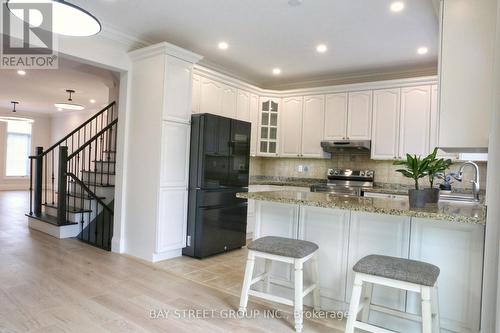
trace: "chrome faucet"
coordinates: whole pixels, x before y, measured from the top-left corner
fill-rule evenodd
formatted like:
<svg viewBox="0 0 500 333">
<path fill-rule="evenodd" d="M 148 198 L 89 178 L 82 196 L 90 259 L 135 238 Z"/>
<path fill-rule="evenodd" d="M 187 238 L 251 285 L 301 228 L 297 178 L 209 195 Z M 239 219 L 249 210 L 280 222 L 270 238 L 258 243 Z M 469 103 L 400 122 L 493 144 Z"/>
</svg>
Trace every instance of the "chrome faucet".
<svg viewBox="0 0 500 333">
<path fill-rule="evenodd" d="M 470 161 L 463 163 L 460 167 L 458 173 L 453 175 L 453 177 L 457 180 L 461 182 L 463 179 L 463 171 L 465 167 L 470 165 L 474 168 L 475 172 L 475 179 L 471 181 L 472 185 L 473 199 L 476 201 L 480 201 L 479 197 L 480 185 L 479 181 L 480 177 L 479 172 L 479 168 L 477 164 L 471 161 Z"/>
</svg>

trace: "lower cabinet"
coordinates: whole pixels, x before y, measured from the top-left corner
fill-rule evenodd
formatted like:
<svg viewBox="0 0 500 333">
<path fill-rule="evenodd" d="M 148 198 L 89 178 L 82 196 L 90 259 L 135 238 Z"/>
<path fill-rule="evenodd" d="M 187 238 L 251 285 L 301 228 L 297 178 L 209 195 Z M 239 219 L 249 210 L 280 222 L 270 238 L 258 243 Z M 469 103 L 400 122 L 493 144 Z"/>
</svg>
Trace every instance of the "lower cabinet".
<svg viewBox="0 0 500 333">
<path fill-rule="evenodd" d="M 186 188 L 160 188 L 159 193 L 159 201 L 158 205 L 159 209 L 158 218 L 156 244 L 156 253 L 160 253 L 172 250 L 180 249 L 186 247 L 187 219 L 187 214 L 188 192 Z"/>
<path fill-rule="evenodd" d="M 339 311 L 347 309 L 350 300 L 354 275 L 352 268 L 357 261 L 366 255 L 378 254 L 424 261 L 437 265 L 441 271 L 438 281 L 440 310 L 441 314 L 441 332 L 479 332 L 482 285 L 484 226 L 480 225 L 442 221 L 342 210 L 256 201 L 256 217 L 255 237 L 278 236 L 311 241 L 319 245 L 319 260 L 321 307 L 325 310 Z M 418 294 L 377 286 L 373 289 L 373 304 L 384 307 L 416 314 L 420 314 L 420 299 Z M 420 324 L 391 316 L 372 310 L 369 319 L 370 323 L 399 332 L 416 333 L 421 331 Z M 272 277 L 278 282 L 276 290 L 283 296 L 288 297 L 293 295 L 291 291 L 292 271 L 290 265 L 273 263 Z M 312 280 L 306 263 L 304 272 L 306 281 Z M 313 300 L 307 297 L 304 304 L 311 305 Z M 260 262 L 257 267 L 261 271 L 264 265 Z"/>
</svg>

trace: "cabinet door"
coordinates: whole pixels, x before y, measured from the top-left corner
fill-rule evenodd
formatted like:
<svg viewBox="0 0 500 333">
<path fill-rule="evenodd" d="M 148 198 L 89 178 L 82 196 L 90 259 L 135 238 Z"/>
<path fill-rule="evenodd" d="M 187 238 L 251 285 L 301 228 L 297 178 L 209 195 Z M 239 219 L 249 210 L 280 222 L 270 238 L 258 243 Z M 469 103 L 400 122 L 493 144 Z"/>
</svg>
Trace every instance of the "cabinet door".
<svg viewBox="0 0 500 333">
<path fill-rule="evenodd" d="M 347 255 L 349 239 L 349 211 L 303 206 L 300 211 L 299 224 L 299 239 L 310 241 L 319 244 L 318 263 L 322 274 L 320 274 L 320 288 L 321 296 L 340 302 L 346 302 L 346 297 L 345 290 L 346 286 L 347 264 Z M 306 280 L 309 280 L 310 270 L 305 269 Z"/>
<path fill-rule="evenodd" d="M 372 91 L 364 91 L 360 92 L 349 93 L 348 111 L 347 132 L 347 139 L 354 140 L 371 140 L 372 107 Z"/>
<path fill-rule="evenodd" d="M 250 105 L 250 93 L 247 92 L 242 90 L 238 90 L 237 97 L 237 114 L 236 119 L 244 121 L 251 122 Z"/>
<path fill-rule="evenodd" d="M 439 92 L 438 85 L 432 85 L 431 90 L 431 114 L 430 137 L 430 149 L 432 152 L 435 147 L 439 147 L 438 143 L 439 129 Z M 455 160 L 459 160 L 459 154 L 455 153 L 446 153 L 439 149 L 438 154 L 438 158 L 443 158 Z"/>
<path fill-rule="evenodd" d="M 322 96 L 310 96 L 304 97 L 304 105 L 302 121 L 302 141 L 301 156 L 309 158 L 320 158 L 324 156 L 324 152 L 321 146 L 321 142 L 324 136 L 323 127 L 325 116 L 325 97 L 321 95 Z"/>
<path fill-rule="evenodd" d="M 400 99 L 400 89 L 390 89 L 388 90 L 377 90 L 373 92 L 373 110 L 372 133 L 372 159 L 379 160 L 388 160 L 397 159 L 398 153 L 399 131 Z"/>
<path fill-rule="evenodd" d="M 157 253 L 184 248 L 186 246 L 187 224 L 187 213 L 188 191 L 184 188 L 161 188 L 159 192 L 159 203 L 157 227 L 156 250 Z"/>
<path fill-rule="evenodd" d="M 458 332 L 466 331 L 479 332 L 480 321 L 482 278 L 483 248 L 484 240 L 484 226 L 480 225 L 429 220 L 417 218 L 413 218 L 411 231 L 410 258 L 434 264 L 440 268 L 440 274 L 438 279 L 439 305 L 441 320 L 441 327 L 448 330 Z M 409 292 L 407 311 L 418 314 L 420 313 L 420 306 L 418 295 Z"/>
<path fill-rule="evenodd" d="M 258 133 L 259 121 L 259 96 L 252 94 L 250 96 L 250 120 L 252 125 L 251 130 L 251 141 L 250 152 L 251 156 L 256 156 L 257 154 Z"/>
<path fill-rule="evenodd" d="M 220 83 L 210 79 L 202 77 L 201 79 L 200 102 L 200 113 L 209 113 L 219 115 L 221 114 L 222 101 L 223 89 Z"/>
<path fill-rule="evenodd" d="M 341 140 L 346 139 L 347 135 L 346 128 L 347 130 L 347 118 L 348 100 L 347 93 L 341 93 L 337 94 L 326 95 L 326 102 L 324 126 L 324 140 Z"/>
<path fill-rule="evenodd" d="M 401 110 L 400 127 L 399 158 L 403 158 L 407 154 L 414 154 L 423 156 L 429 154 L 430 148 L 431 90 L 430 86 L 413 87 L 403 88 L 401 95 Z"/>
<path fill-rule="evenodd" d="M 179 123 L 163 121 L 162 127 L 161 162 L 160 186 L 165 187 L 182 187 L 187 188 L 188 184 L 189 160 L 190 125 Z"/>
<path fill-rule="evenodd" d="M 193 74 L 192 91 L 192 112 L 193 114 L 200 113 L 200 109 L 201 79 L 199 75 Z"/>
<path fill-rule="evenodd" d="M 410 229 L 410 218 L 406 217 L 356 212 L 351 212 L 350 237 L 348 260 L 348 267 L 352 268 L 358 260 L 368 255 L 374 254 L 385 255 L 404 258 L 408 258 L 409 239 Z M 405 292 L 385 287 L 375 286 L 373 292 L 373 303 L 379 305 L 398 310 L 404 311 L 405 307 Z M 348 270 L 348 282 L 347 295 L 351 295 L 352 287 L 354 276 L 352 269 Z"/>
<path fill-rule="evenodd" d="M 287 98 L 283 99 L 283 107 L 282 116 L 280 119 L 280 156 L 285 157 L 299 157 L 301 152 L 301 140 L 302 122 L 303 100 L 301 97 L 295 97 L 291 98 Z"/>
<path fill-rule="evenodd" d="M 279 156 L 278 150 L 279 136 L 279 123 L 281 110 L 280 99 L 263 97 L 260 98 L 259 117 L 258 150 L 258 155 L 261 156 L 275 157 Z"/>
<path fill-rule="evenodd" d="M 222 85 L 222 105 L 220 115 L 230 118 L 235 119 L 237 118 L 237 89 L 227 85 Z"/>
<path fill-rule="evenodd" d="M 168 56 L 166 61 L 167 65 L 165 79 L 165 100 L 163 114 L 163 119 L 166 120 L 188 123 L 191 119 L 192 105 L 192 86 L 193 82 L 192 73 L 192 63 L 178 59 L 174 57 Z"/>
<path fill-rule="evenodd" d="M 281 204 L 270 202 L 256 201 L 256 213 L 255 238 L 259 238 L 267 236 L 274 236 L 297 239 L 298 217 L 299 207 L 295 205 Z M 273 262 L 272 267 L 272 274 L 273 278 L 290 281 L 292 277 L 291 266 L 285 263 Z M 264 267 L 258 267 L 257 270 L 260 270 Z"/>
</svg>

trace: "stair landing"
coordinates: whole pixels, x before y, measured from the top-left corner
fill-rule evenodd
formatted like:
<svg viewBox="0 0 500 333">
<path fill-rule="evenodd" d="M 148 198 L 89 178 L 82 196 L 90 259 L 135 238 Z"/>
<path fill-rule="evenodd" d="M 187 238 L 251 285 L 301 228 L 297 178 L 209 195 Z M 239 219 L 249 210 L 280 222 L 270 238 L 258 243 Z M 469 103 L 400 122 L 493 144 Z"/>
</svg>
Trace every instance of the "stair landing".
<svg viewBox="0 0 500 333">
<path fill-rule="evenodd" d="M 48 234 L 59 239 L 72 238 L 77 237 L 80 231 L 80 227 L 78 223 L 67 222 L 67 224 L 61 225 L 57 225 L 57 218 L 53 216 L 42 213 L 41 215 L 33 215 L 25 214 L 28 218 L 28 226 L 32 229 Z"/>
</svg>

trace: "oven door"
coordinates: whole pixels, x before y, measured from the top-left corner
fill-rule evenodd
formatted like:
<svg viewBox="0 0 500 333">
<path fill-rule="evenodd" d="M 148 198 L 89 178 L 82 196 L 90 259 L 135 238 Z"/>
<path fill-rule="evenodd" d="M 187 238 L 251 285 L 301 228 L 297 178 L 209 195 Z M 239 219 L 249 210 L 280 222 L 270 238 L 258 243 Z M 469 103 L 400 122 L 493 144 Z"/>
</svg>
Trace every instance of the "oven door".
<svg viewBox="0 0 500 333">
<path fill-rule="evenodd" d="M 330 193 L 337 196 L 352 197 L 357 197 L 361 196 L 361 192 L 360 188 L 350 187 L 337 186 L 329 185 L 325 185 L 321 186 L 311 187 L 311 191 L 313 192 L 317 192 Z"/>
</svg>

